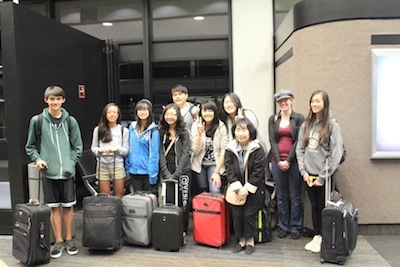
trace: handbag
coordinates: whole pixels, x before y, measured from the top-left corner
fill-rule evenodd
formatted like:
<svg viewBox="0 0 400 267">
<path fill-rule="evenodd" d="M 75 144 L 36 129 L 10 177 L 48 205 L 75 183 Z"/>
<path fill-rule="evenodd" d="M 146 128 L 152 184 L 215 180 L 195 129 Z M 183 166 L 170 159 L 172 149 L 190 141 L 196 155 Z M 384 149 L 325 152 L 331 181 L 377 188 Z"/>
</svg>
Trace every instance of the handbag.
<svg viewBox="0 0 400 267">
<path fill-rule="evenodd" d="M 236 206 L 242 206 L 246 203 L 247 199 L 247 197 L 239 200 L 237 198 L 237 190 L 233 190 L 231 184 L 228 184 L 225 194 L 225 200 L 230 204 Z M 248 170 L 247 165 L 246 163 L 245 176 L 245 184 L 248 180 Z"/>
</svg>

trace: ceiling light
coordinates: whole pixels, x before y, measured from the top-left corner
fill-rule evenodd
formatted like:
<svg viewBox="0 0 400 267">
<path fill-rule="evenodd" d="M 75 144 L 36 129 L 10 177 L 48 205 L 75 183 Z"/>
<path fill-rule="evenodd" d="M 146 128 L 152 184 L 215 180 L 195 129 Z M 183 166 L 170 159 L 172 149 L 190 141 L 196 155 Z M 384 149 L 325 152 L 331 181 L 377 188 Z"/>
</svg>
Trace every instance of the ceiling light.
<svg viewBox="0 0 400 267">
<path fill-rule="evenodd" d="M 102 24 L 103 26 L 107 26 L 108 27 L 114 25 L 110 22 L 103 22 Z"/>
<path fill-rule="evenodd" d="M 195 16 L 194 19 L 195 20 L 199 21 L 204 20 L 204 17 L 202 16 Z"/>
</svg>

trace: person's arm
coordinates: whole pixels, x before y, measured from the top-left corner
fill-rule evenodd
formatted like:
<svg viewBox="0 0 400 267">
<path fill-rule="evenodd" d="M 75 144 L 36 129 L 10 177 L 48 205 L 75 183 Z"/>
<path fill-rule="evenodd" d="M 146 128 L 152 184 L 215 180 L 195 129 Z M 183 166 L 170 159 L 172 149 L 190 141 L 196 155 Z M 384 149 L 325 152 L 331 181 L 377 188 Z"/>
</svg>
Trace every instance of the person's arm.
<svg viewBox="0 0 400 267">
<path fill-rule="evenodd" d="M 36 166 L 39 171 L 47 166 L 47 162 L 45 160 L 40 157 L 40 152 L 38 151 L 37 144 L 38 141 L 36 135 L 37 135 L 36 130 L 37 132 L 38 122 L 38 115 L 36 115 L 31 118 L 29 126 L 28 131 L 27 141 L 25 146 L 25 150 L 30 159 L 36 163 Z"/>
<path fill-rule="evenodd" d="M 191 132 L 191 141 L 192 153 L 195 155 L 199 154 L 204 148 L 205 146 L 203 138 L 204 131 L 204 127 L 203 125 L 199 125 L 199 120 L 197 120 L 193 122 Z"/>
<path fill-rule="evenodd" d="M 273 115 L 271 116 L 270 116 L 268 125 L 269 131 L 269 137 L 271 148 L 271 152 L 276 161 L 277 162 L 281 161 L 278 146 L 278 138 L 279 138 L 278 134 L 275 129 L 276 129 L 275 123 L 279 123 L 279 122 L 278 118 L 275 122 L 275 116 L 277 115 Z"/>
<path fill-rule="evenodd" d="M 295 157 L 295 152 L 298 140 L 298 133 L 301 126 L 304 121 L 304 117 L 302 114 L 296 113 L 295 114 L 291 120 L 290 121 L 291 132 L 293 133 L 292 135 L 293 141 L 292 146 L 286 160 L 289 162 L 292 162 Z"/>
<path fill-rule="evenodd" d="M 251 167 L 248 171 L 248 181 L 245 183 L 244 188 L 250 193 L 255 194 L 258 188 L 257 184 L 258 185 L 260 181 L 265 179 L 265 155 L 264 151 L 260 148 L 252 152 L 249 158 L 249 162 L 247 167 Z M 250 164 L 250 161 L 252 161 L 252 164 Z"/>
<path fill-rule="evenodd" d="M 244 109 L 243 113 L 244 117 L 245 117 L 250 120 L 250 121 L 257 130 L 259 126 L 259 123 L 257 117 L 253 111 L 248 109 Z"/>
<path fill-rule="evenodd" d="M 133 128 L 132 130 L 132 125 L 130 124 L 128 128 L 128 143 L 129 151 L 125 159 L 125 167 L 127 174 L 129 174 L 130 162 L 130 154 L 132 150 L 131 138 L 132 138 L 131 136 L 132 132 Z"/>
<path fill-rule="evenodd" d="M 219 187 L 221 187 L 221 180 L 220 173 L 222 168 L 224 164 L 224 156 L 226 147 L 228 144 L 229 140 L 229 136 L 227 130 L 225 126 L 221 121 L 218 129 L 219 133 L 218 134 L 219 139 L 218 146 L 215 146 L 219 153 L 218 154 L 218 159 L 214 159 L 216 160 L 216 167 L 210 179 L 213 183 Z"/>
<path fill-rule="evenodd" d="M 98 126 L 96 126 L 93 131 L 92 136 L 91 150 L 96 157 L 98 156 L 100 145 L 99 146 L 98 133 Z"/>
<path fill-rule="evenodd" d="M 79 125 L 77 121 L 74 117 L 71 117 L 71 128 L 72 126 L 71 133 L 71 137 L 73 141 L 74 146 L 72 150 L 71 148 L 71 157 L 75 162 L 76 163 L 77 162 L 79 157 L 82 155 L 83 147 L 83 143 L 81 135 L 81 133 Z"/>
<path fill-rule="evenodd" d="M 172 174 L 169 171 L 167 166 L 167 162 L 165 154 L 165 150 L 163 142 L 162 142 L 160 138 L 159 153 L 159 162 L 160 174 L 161 174 L 163 178 L 168 179 L 172 178 Z M 165 138 L 165 134 L 164 136 L 163 134 L 161 138 Z"/>
<path fill-rule="evenodd" d="M 337 169 L 341 160 L 343 152 L 343 141 L 340 127 L 338 123 L 336 122 L 330 123 L 334 124 L 330 127 L 331 129 L 329 144 L 330 156 L 325 160 L 328 160 L 328 176 L 332 176 Z M 319 184 L 323 185 L 326 179 L 326 167 L 327 169 L 326 163 L 323 169 L 319 174 L 319 176 L 317 180 L 317 185 Z"/>
<path fill-rule="evenodd" d="M 179 178 L 183 173 L 183 171 L 190 161 L 191 151 L 191 146 L 190 135 L 189 131 L 185 129 L 184 133 L 179 137 L 180 143 L 181 141 L 182 150 L 182 154 L 178 163 L 178 165 L 174 174 L 173 173 L 173 178 L 175 179 L 179 179 Z"/>
<path fill-rule="evenodd" d="M 154 129 L 153 131 L 152 129 L 151 140 L 149 150 L 150 151 L 149 160 L 149 167 L 148 172 L 150 181 L 150 185 L 152 185 L 156 184 L 158 180 L 159 164 L 159 153 L 160 139 L 160 135 L 158 129 Z"/>
<path fill-rule="evenodd" d="M 306 144 L 304 138 L 304 123 L 303 123 L 300 128 L 298 137 L 298 141 L 296 147 L 296 155 L 298 163 L 299 170 L 300 174 L 304 177 L 307 173 L 307 172 L 305 169 L 305 148 Z"/>
<path fill-rule="evenodd" d="M 224 162 L 226 169 L 227 180 L 230 184 L 234 190 L 237 190 L 243 187 L 243 186 L 235 172 L 235 166 L 239 165 L 237 158 L 232 151 L 228 150 L 226 150 L 224 156 Z"/>
<path fill-rule="evenodd" d="M 121 132 L 122 136 L 122 143 L 117 149 L 117 154 L 118 154 L 123 157 L 125 157 L 128 155 L 129 151 L 129 132 L 127 128 L 122 126 L 123 132 Z"/>
</svg>

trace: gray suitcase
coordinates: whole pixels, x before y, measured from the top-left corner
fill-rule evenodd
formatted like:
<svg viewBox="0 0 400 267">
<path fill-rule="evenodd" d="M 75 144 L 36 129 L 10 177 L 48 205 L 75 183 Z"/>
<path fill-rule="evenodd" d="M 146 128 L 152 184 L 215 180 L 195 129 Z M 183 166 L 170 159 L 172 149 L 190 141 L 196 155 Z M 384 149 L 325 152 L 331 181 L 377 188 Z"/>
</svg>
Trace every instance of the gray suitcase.
<svg viewBox="0 0 400 267">
<path fill-rule="evenodd" d="M 145 193 L 137 194 L 133 194 L 125 195 L 122 199 L 122 228 L 123 232 L 122 239 L 125 243 L 137 245 L 146 246 L 150 245 L 151 241 L 151 222 L 153 210 L 157 207 L 157 197 L 153 194 Z"/>
</svg>

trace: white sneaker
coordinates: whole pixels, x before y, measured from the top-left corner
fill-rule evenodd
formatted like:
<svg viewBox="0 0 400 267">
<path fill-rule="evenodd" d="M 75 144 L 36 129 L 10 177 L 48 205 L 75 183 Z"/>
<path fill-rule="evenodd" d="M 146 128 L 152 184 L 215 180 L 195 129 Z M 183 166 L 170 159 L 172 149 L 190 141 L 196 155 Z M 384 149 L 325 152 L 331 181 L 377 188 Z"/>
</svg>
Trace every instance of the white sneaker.
<svg viewBox="0 0 400 267">
<path fill-rule="evenodd" d="M 311 241 L 304 246 L 305 250 L 310 251 L 311 251 L 312 248 L 314 244 L 317 240 L 319 236 L 320 235 L 315 235 Z"/>
<path fill-rule="evenodd" d="M 322 240 L 322 236 L 320 235 L 319 235 L 317 240 L 313 245 L 311 249 L 311 252 L 316 253 L 320 253 L 321 249 Z"/>
</svg>

